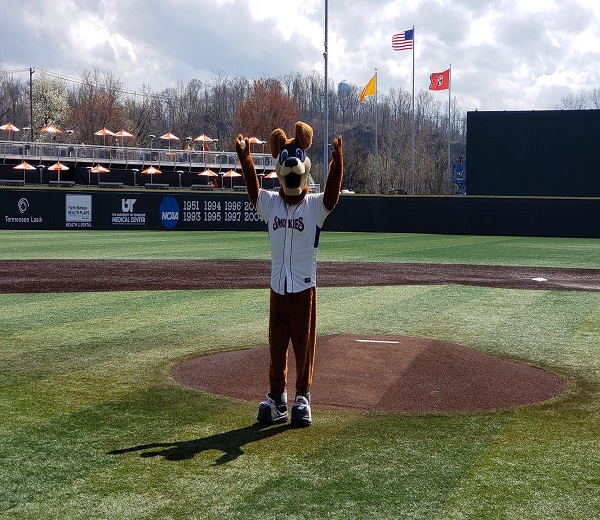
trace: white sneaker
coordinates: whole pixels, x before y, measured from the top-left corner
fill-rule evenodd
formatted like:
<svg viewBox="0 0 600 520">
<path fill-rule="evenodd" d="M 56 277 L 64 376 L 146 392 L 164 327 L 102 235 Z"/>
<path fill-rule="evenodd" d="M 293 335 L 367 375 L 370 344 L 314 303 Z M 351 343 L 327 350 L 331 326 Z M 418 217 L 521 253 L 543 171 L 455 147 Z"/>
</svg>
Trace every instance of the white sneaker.
<svg viewBox="0 0 600 520">
<path fill-rule="evenodd" d="M 288 417 L 287 396 L 286 391 L 281 394 L 277 394 L 275 399 L 268 393 L 266 397 L 266 400 L 260 403 L 258 413 L 257 420 L 262 423 L 278 423 L 287 421 Z"/>
<path fill-rule="evenodd" d="M 303 395 L 297 395 L 294 403 L 292 408 L 291 421 L 292 424 L 298 426 L 309 426 L 312 421 L 311 415 L 310 400 L 310 395 L 307 396 Z"/>
</svg>

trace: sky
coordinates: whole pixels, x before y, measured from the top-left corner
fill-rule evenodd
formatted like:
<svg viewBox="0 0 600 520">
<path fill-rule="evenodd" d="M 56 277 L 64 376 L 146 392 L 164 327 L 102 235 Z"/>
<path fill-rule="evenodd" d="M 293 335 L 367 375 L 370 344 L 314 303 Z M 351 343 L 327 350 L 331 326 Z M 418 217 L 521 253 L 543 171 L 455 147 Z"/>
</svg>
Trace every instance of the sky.
<svg viewBox="0 0 600 520">
<path fill-rule="evenodd" d="M 414 69 L 415 93 L 429 88 L 430 74 L 451 68 L 451 93 L 462 111 L 483 110 L 543 110 L 555 107 L 563 97 L 585 93 L 600 86 L 600 2 L 596 0 L 328 0 L 328 80 L 335 85 L 344 80 L 363 88 L 377 70 L 378 95 L 388 94 L 392 88 L 412 91 L 413 51 L 393 51 L 392 35 L 415 27 Z M 7 71 L 28 70 L 12 74 L 29 81 L 29 67 L 78 78 L 84 69 L 108 71 L 123 82 L 127 89 L 138 91 L 146 84 L 154 92 L 196 79 L 206 82 L 217 74 L 254 79 L 315 71 L 324 76 L 325 0 L 0 0 L 0 65 Z M 441 102 L 446 103 L 448 91 L 431 92 Z"/>
</svg>

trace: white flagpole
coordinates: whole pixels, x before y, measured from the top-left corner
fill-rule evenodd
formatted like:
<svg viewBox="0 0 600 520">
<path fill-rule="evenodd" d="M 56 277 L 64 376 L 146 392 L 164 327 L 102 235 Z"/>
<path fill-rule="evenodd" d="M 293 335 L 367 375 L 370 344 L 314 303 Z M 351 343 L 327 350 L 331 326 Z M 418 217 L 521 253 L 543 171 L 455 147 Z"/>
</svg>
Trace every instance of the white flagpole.
<svg viewBox="0 0 600 520">
<path fill-rule="evenodd" d="M 375 194 L 379 194 L 379 186 L 378 163 L 378 118 L 377 95 L 377 69 L 375 69 Z"/>
<path fill-rule="evenodd" d="M 448 88 L 449 94 L 448 117 L 448 170 L 450 178 L 452 178 L 451 173 L 451 151 L 450 147 L 451 139 L 451 63 L 449 67 Z"/>
<path fill-rule="evenodd" d="M 329 147 L 328 138 L 328 0 L 325 0 L 325 17 L 324 40 L 324 54 L 323 52 L 324 60 L 324 142 L 323 146 L 324 160 L 323 165 L 324 169 L 323 186 L 325 186 L 327 178 L 328 170 Z"/>
<path fill-rule="evenodd" d="M 413 67 L 412 90 L 412 194 L 415 195 L 415 113 L 414 111 L 415 97 L 415 37 L 414 24 L 413 27 L 413 43 L 412 47 L 413 53 Z"/>
</svg>

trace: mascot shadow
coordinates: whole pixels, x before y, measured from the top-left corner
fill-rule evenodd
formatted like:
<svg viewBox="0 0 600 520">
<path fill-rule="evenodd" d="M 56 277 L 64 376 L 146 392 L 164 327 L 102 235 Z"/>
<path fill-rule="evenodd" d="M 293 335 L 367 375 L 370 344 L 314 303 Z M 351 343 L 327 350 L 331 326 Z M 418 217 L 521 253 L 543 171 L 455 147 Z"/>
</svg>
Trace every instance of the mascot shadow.
<svg viewBox="0 0 600 520">
<path fill-rule="evenodd" d="M 269 438 L 295 428 L 290 424 L 271 425 L 259 423 L 253 425 L 193 440 L 164 443 L 154 443 L 116 450 L 108 452 L 109 455 L 116 455 L 134 452 L 140 452 L 141 457 L 145 458 L 161 456 L 168 461 L 179 461 L 189 459 L 202 452 L 213 450 L 222 451 L 223 455 L 215 461 L 213 465 L 221 465 L 234 460 L 244 453 L 243 446 Z"/>
</svg>

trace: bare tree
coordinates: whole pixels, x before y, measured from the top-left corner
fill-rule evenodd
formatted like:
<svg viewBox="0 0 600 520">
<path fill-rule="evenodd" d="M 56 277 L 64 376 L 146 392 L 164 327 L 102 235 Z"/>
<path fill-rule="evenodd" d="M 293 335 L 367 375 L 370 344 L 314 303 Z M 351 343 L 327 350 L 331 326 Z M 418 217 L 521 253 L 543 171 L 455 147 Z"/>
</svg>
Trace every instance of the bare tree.
<svg viewBox="0 0 600 520">
<path fill-rule="evenodd" d="M 255 135 L 260 137 L 267 138 L 275 128 L 281 128 L 288 133 L 292 130 L 295 123 L 300 117 L 300 112 L 296 98 L 287 98 L 280 82 L 274 79 L 259 79 L 252 83 L 248 97 L 240 103 L 236 111 L 235 122 L 236 133 L 242 133 L 246 135 Z"/>
</svg>

